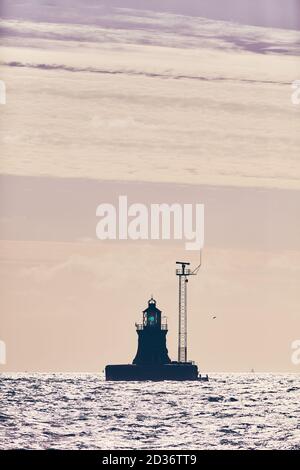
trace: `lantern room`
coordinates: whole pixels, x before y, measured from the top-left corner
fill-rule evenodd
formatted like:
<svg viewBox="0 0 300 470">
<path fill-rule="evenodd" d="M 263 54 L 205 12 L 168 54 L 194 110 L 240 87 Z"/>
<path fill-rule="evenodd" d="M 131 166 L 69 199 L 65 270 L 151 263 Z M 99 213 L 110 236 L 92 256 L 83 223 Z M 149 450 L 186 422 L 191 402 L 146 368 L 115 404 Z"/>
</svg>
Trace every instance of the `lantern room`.
<svg viewBox="0 0 300 470">
<path fill-rule="evenodd" d="M 161 312 L 156 306 L 156 301 L 155 301 L 152 296 L 151 298 L 148 302 L 148 306 L 143 312 L 143 326 L 146 327 L 156 327 L 160 328 L 161 326 Z"/>
</svg>

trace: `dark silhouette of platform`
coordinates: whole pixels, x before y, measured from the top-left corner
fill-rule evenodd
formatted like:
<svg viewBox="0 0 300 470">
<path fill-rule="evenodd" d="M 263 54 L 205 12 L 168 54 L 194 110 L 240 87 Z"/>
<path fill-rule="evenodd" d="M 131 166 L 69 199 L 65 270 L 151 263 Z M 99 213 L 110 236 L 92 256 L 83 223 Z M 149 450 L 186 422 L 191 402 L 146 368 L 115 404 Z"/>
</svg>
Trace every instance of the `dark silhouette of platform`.
<svg viewBox="0 0 300 470">
<path fill-rule="evenodd" d="M 123 381 L 143 381 L 152 380 L 150 381 L 174 380 L 178 381 L 185 380 L 198 380 L 198 370 L 197 366 L 191 363 L 171 363 L 170 364 L 160 365 L 149 365 L 145 366 L 139 365 L 109 365 L 105 367 L 106 380 Z"/>
<path fill-rule="evenodd" d="M 175 380 L 179 381 L 186 380 L 198 380 L 198 366 L 191 362 L 172 362 L 169 357 L 166 342 L 166 337 L 168 330 L 167 323 L 162 321 L 161 311 L 156 306 L 156 302 L 152 297 L 148 303 L 148 307 L 143 312 L 143 324 L 136 324 L 136 329 L 138 336 L 138 347 L 137 352 L 132 364 L 111 365 L 107 365 L 105 369 L 106 380 L 119 381 L 145 381 L 150 380 L 154 381 L 169 380 Z"/>
</svg>

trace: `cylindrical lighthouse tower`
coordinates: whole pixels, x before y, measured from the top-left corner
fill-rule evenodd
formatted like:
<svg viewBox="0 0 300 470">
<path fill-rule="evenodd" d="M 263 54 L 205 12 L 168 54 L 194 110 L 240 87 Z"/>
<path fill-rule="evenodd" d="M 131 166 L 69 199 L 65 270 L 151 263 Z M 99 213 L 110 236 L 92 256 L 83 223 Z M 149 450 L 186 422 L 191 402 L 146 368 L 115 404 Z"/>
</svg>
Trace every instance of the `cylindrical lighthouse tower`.
<svg viewBox="0 0 300 470">
<path fill-rule="evenodd" d="M 161 312 L 156 306 L 156 302 L 152 297 L 148 302 L 148 307 L 143 312 L 143 324 L 136 324 L 136 328 L 138 336 L 138 348 L 137 353 L 133 361 L 133 364 L 140 365 L 144 365 L 167 364 L 171 363 L 166 345 L 167 325 L 166 323 L 162 323 Z"/>
</svg>

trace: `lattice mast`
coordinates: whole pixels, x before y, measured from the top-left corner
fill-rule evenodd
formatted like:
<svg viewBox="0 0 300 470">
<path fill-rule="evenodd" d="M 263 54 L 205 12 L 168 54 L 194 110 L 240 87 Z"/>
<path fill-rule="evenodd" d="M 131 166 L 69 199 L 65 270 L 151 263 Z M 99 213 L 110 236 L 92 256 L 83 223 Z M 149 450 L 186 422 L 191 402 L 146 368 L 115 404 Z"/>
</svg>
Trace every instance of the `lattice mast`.
<svg viewBox="0 0 300 470">
<path fill-rule="evenodd" d="M 193 270 L 186 267 L 191 264 L 188 262 L 176 262 L 176 264 L 180 265 L 180 269 L 176 269 L 176 274 L 179 279 L 179 316 L 178 339 L 178 362 L 184 363 L 187 362 L 187 346 L 188 342 L 187 339 L 187 289 L 188 277 L 192 275 L 196 275 L 198 271 L 201 266 L 201 252 L 200 255 L 200 262 L 198 266 Z"/>
</svg>

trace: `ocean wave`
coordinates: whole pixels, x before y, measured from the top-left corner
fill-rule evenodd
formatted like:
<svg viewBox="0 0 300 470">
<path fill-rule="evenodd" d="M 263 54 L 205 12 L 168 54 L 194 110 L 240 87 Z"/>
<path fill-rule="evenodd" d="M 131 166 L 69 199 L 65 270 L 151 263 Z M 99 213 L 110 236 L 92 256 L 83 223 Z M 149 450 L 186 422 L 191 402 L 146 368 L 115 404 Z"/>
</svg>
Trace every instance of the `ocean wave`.
<svg viewBox="0 0 300 470">
<path fill-rule="evenodd" d="M 298 440 L 299 433 L 297 392 L 300 388 L 300 378 L 296 375 L 279 376 L 264 374 L 254 377 L 247 375 L 215 374 L 208 384 L 163 382 L 149 383 L 129 383 L 108 384 L 97 375 L 48 375 L 42 374 L 10 376 L 6 374 L 0 378 L 1 393 L 4 398 L 1 403 L 6 409 L 0 412 L 0 449 L 7 449 L 133 449 L 175 449 L 299 449 Z M 264 391 L 266 400 L 261 400 Z M 275 392 L 268 396 L 268 391 Z M 148 396 L 149 402 L 144 401 Z"/>
</svg>

